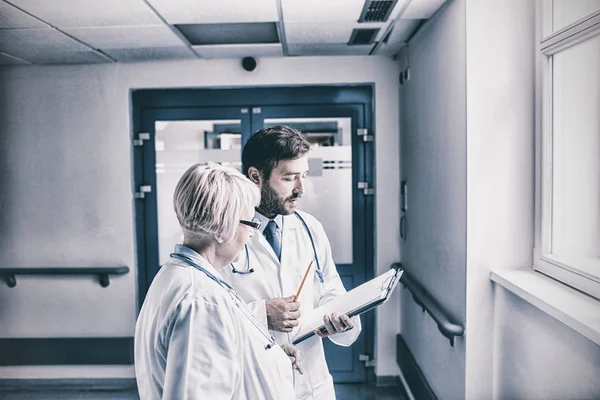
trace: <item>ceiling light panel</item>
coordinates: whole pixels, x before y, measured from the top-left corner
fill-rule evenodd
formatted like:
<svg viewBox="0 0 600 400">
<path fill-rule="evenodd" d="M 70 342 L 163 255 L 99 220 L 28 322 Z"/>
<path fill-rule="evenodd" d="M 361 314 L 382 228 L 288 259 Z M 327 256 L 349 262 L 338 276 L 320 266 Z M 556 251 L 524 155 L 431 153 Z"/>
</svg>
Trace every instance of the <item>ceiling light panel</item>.
<svg viewBox="0 0 600 400">
<path fill-rule="evenodd" d="M 445 2 L 445 0 L 413 0 L 408 6 L 400 18 L 413 19 L 429 19 Z"/>
<path fill-rule="evenodd" d="M 371 45 L 359 46 L 348 46 L 345 44 L 288 44 L 288 51 L 291 56 L 307 56 L 352 55 L 368 55 L 371 48 Z"/>
<path fill-rule="evenodd" d="M 310 43 L 329 43 L 346 44 L 350 37 L 354 28 L 382 28 L 384 25 L 380 23 L 374 24 L 359 24 L 355 22 L 332 22 L 327 24 L 315 23 L 286 23 L 285 26 L 286 39 L 288 44 L 301 43 L 305 44 Z"/>
<path fill-rule="evenodd" d="M 13 4 L 52 25 L 60 28 L 79 27 L 144 25 L 161 24 L 162 22 L 142 0 L 8 0 Z"/>
<path fill-rule="evenodd" d="M 349 40 L 347 44 L 352 46 L 363 45 L 369 45 L 373 43 L 380 30 L 381 29 L 368 29 L 358 28 L 354 29 Z"/>
<path fill-rule="evenodd" d="M 191 46 L 201 58 L 237 58 L 249 56 L 260 57 L 280 57 L 284 55 L 280 44 L 249 44 L 247 45 L 219 45 L 197 46 Z"/>
<path fill-rule="evenodd" d="M 0 29 L 25 28 L 44 28 L 48 26 L 9 4 L 5 3 L 0 0 Z"/>
<path fill-rule="evenodd" d="M 278 21 L 278 16 L 276 0 L 203 0 L 147 0 L 168 23 L 173 24 L 211 23 L 258 22 L 271 22 Z"/>
<path fill-rule="evenodd" d="M 65 32 L 93 47 L 99 49 L 123 49 L 141 47 L 169 47 L 186 46 L 166 25 L 154 25 L 152 26 L 105 27 L 91 28 L 82 28 L 64 29 Z"/>
<path fill-rule="evenodd" d="M 285 23 L 292 22 L 329 22 L 338 21 L 357 22 L 363 8 L 365 0 L 281 0 L 282 4 L 283 18 Z"/>
<path fill-rule="evenodd" d="M 104 50 L 105 53 L 120 62 L 140 62 L 145 61 L 168 60 L 197 59 L 198 57 L 193 51 L 186 47 L 158 47 L 154 48 L 141 48 L 119 49 L 110 49 Z"/>
<path fill-rule="evenodd" d="M 276 24 L 273 22 L 263 22 L 259 23 L 231 23 L 209 24 L 187 24 L 175 26 L 188 41 L 191 45 L 217 45 L 240 44 L 262 44 L 279 43 L 279 37 Z"/>
<path fill-rule="evenodd" d="M 47 29 L 13 29 L 0 31 L 0 50 L 19 57 L 23 52 L 28 51 L 34 52 L 39 51 L 46 50 L 50 52 L 55 51 L 75 52 L 80 51 L 84 52 L 90 50 L 88 47 L 74 40 L 54 29 L 49 28 Z"/>
</svg>

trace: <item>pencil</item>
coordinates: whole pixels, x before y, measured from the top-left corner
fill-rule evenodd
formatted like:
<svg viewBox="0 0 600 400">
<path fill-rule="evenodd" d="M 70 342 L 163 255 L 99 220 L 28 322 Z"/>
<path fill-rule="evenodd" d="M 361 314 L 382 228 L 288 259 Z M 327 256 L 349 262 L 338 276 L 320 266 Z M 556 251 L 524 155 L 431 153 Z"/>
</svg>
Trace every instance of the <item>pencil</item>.
<svg viewBox="0 0 600 400">
<path fill-rule="evenodd" d="M 296 295 L 294 298 L 294 302 L 296 302 L 299 297 L 301 291 L 307 277 L 311 268 L 313 261 L 311 261 L 306 271 L 300 286 Z"/>
</svg>

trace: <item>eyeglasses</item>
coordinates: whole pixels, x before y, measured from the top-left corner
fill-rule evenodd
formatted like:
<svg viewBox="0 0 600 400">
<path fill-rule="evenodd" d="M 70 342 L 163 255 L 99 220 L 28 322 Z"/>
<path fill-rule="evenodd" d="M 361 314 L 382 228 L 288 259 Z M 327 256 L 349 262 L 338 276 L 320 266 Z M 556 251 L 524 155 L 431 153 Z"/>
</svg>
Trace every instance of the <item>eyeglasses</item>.
<svg viewBox="0 0 600 400">
<path fill-rule="evenodd" d="M 239 221 L 240 223 L 248 226 L 258 230 L 260 227 L 262 223 L 258 218 L 254 218 L 250 221 L 246 220 L 241 220 Z"/>
</svg>

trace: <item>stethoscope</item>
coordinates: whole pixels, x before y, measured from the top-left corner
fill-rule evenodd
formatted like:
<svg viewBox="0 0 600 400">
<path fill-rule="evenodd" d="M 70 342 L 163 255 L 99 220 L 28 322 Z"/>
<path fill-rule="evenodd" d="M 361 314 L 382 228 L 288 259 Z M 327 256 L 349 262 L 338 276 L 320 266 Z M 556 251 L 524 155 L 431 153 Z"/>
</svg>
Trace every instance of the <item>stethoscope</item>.
<svg viewBox="0 0 600 400">
<path fill-rule="evenodd" d="M 306 222 L 303 218 L 297 211 L 293 213 L 297 216 L 304 226 L 311 242 L 312 248 L 313 248 L 314 258 L 316 262 L 316 266 L 315 273 L 319 279 L 320 283 L 324 283 L 323 274 L 321 270 L 319 260 L 317 254 L 316 246 L 311 232 Z M 249 274 L 254 272 L 254 269 L 250 267 L 249 252 L 248 247 L 249 246 L 245 245 L 246 261 L 246 270 L 237 270 L 232 262 L 231 264 L 232 272 L 243 275 Z M 283 225 L 282 227 L 282 233 L 283 231 Z"/>
<path fill-rule="evenodd" d="M 217 277 L 198 264 L 188 256 L 177 253 L 171 253 L 170 257 L 177 259 L 191 266 L 204 273 L 208 277 L 214 281 L 220 286 L 227 291 L 234 302 L 240 310 L 252 323 L 269 342 L 265 347 L 266 350 L 271 349 L 276 343 L 274 339 L 248 308 L 243 300 L 235 291 L 231 285 Z"/>
</svg>

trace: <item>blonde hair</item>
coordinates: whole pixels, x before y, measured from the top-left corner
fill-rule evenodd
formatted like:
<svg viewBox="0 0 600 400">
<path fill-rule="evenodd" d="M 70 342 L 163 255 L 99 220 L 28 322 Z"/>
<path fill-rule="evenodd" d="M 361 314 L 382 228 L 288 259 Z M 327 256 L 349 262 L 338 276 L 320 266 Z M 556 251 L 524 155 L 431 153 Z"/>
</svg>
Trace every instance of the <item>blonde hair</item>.
<svg viewBox="0 0 600 400">
<path fill-rule="evenodd" d="M 212 239 L 214 235 L 225 241 L 230 241 L 234 239 L 238 225 L 243 213 L 258 206 L 260 202 L 260 192 L 257 186 L 235 169 L 210 162 L 208 165 L 196 164 L 191 167 L 185 172 L 176 185 L 173 200 L 174 208 L 177 218 L 185 236 L 193 236 L 201 240 Z"/>
</svg>

